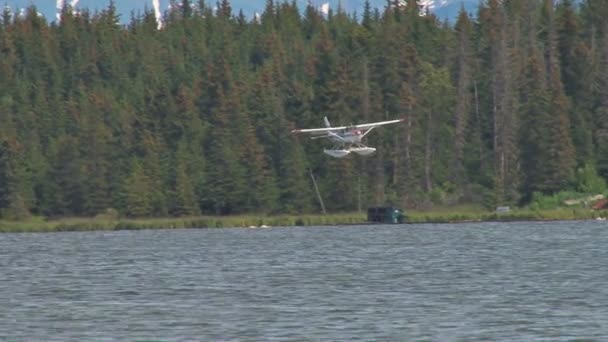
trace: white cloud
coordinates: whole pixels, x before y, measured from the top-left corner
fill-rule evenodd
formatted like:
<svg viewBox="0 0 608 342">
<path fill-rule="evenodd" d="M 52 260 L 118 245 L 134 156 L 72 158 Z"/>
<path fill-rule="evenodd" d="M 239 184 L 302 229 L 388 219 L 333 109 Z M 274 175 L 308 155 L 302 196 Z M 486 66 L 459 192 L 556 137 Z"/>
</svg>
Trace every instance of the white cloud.
<svg viewBox="0 0 608 342">
<path fill-rule="evenodd" d="M 66 0 L 56 0 L 56 8 L 57 10 L 56 15 L 57 21 L 60 21 L 61 19 L 61 10 L 63 9 Z M 73 9 L 77 6 L 80 0 L 71 0 L 69 4 L 69 6 Z"/>
<path fill-rule="evenodd" d="M 329 3 L 324 3 L 319 7 L 319 11 L 324 14 L 327 15 L 329 13 L 329 9 L 330 9 Z"/>
<path fill-rule="evenodd" d="M 157 28 L 160 29 L 162 28 L 162 15 L 160 9 L 160 1 L 158 0 L 152 0 L 153 8 L 154 8 L 155 16 L 157 23 Z"/>
<path fill-rule="evenodd" d="M 61 19 L 61 11 L 64 5 L 64 0 L 56 0 L 56 7 L 57 11 L 56 15 L 57 21 L 60 21 Z"/>
</svg>

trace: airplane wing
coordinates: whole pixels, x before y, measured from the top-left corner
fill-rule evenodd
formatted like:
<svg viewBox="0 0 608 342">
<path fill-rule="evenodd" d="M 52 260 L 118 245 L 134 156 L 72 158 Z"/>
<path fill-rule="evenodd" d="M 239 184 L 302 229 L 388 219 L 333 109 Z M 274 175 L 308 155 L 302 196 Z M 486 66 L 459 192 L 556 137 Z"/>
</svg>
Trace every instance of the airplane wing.
<svg viewBox="0 0 608 342">
<path fill-rule="evenodd" d="M 399 120 L 394 120 L 377 122 L 350 126 L 330 127 L 324 128 L 302 129 L 295 129 L 290 132 L 292 133 L 309 133 L 313 135 L 331 135 L 333 132 L 346 129 L 369 129 L 384 125 L 402 122 L 406 119 L 397 119 Z"/>
<path fill-rule="evenodd" d="M 315 135 L 322 135 L 327 134 L 328 136 L 330 132 L 333 132 L 341 130 L 348 128 L 348 126 L 343 126 L 339 127 L 322 128 L 304 129 L 295 129 L 290 132 L 293 133 L 309 133 Z"/>
<path fill-rule="evenodd" d="M 404 120 L 406 119 L 397 119 L 399 120 L 394 120 L 377 122 L 364 124 L 361 124 L 353 126 L 351 128 L 362 129 L 372 128 L 384 125 L 397 123 L 406 121 Z"/>
</svg>

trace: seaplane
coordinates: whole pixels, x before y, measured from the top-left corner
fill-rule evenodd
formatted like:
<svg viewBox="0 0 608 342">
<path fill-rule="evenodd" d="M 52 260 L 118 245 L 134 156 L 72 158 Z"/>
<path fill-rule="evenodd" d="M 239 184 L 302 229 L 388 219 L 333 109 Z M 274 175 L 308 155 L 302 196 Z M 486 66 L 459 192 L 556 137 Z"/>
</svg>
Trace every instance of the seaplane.
<svg viewBox="0 0 608 342">
<path fill-rule="evenodd" d="M 398 123 L 405 121 L 405 119 L 401 119 L 361 124 L 348 126 L 332 127 L 326 117 L 324 117 L 325 128 L 295 129 L 290 132 L 293 134 L 306 133 L 312 135 L 311 139 L 327 138 L 334 143 L 332 148 L 323 150 L 325 154 L 335 158 L 344 158 L 352 152 L 364 156 L 370 155 L 376 151 L 376 148 L 365 146 L 361 140 L 375 128 L 380 126 Z"/>
</svg>

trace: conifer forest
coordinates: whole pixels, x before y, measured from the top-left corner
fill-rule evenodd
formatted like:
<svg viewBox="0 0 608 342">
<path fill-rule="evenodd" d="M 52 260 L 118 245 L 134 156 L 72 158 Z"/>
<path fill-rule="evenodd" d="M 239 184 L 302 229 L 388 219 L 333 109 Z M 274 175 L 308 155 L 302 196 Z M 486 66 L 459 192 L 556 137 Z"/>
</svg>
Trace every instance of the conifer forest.
<svg viewBox="0 0 608 342">
<path fill-rule="evenodd" d="M 569 0 L 481 0 L 477 14 L 461 13 L 456 22 L 441 22 L 430 13 L 422 13 L 417 0 L 389 0 L 384 8 L 366 7 L 361 13 L 346 13 L 337 8 L 326 16 L 313 7 L 300 8 L 293 2 L 269 1 L 260 17 L 247 18 L 226 0 L 216 2 L 184 0 L 168 12 L 161 28 L 152 11 L 131 14 L 129 23 L 123 25 L 112 1 L 104 11 L 74 13 L 68 5 L 62 10 L 60 21 L 47 21 L 33 6 L 21 15 L 5 9 L 0 20 L 0 219 L 30 216 L 93 216 L 109 209 L 130 217 L 257 213 L 264 214 L 320 212 L 320 205 L 313 186 L 313 175 L 328 212 L 346 212 L 383 204 L 414 208 L 453 203 L 478 203 L 488 206 L 525 204 L 536 193 L 550 194 L 564 190 L 584 191 L 583 175 L 608 175 L 608 0 L 584 0 L 579 4 Z M 406 122 L 377 128 L 364 139 L 367 145 L 378 148 L 373 156 L 333 159 L 322 152 L 331 143 L 289 133 L 292 129 L 322 127 L 324 115 L 336 126 L 403 118 Z"/>
</svg>

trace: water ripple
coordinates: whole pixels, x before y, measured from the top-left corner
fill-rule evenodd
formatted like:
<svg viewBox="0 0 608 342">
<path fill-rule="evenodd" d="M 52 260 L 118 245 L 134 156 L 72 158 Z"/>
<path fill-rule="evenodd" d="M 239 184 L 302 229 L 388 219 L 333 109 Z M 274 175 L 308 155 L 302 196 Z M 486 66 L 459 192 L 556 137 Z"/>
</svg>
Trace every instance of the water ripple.
<svg viewBox="0 0 608 342">
<path fill-rule="evenodd" d="M 425 225 L 251 229 L 223 229 L 56 233 L 50 234 L 0 234 L 0 340 L 15 341 L 149 340 L 172 341 L 594 341 L 608 341 L 608 294 L 606 266 L 608 262 L 608 230 L 603 222 L 552 222 L 548 223 L 490 223 L 447 225 Z"/>
</svg>

